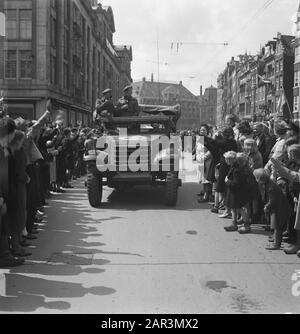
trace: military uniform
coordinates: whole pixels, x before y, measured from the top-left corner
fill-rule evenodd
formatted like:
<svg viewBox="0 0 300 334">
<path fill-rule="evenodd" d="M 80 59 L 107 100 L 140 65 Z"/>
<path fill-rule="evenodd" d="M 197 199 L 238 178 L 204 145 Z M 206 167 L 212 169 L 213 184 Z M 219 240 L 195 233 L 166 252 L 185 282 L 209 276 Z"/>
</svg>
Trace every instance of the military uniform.
<svg viewBox="0 0 300 334">
<path fill-rule="evenodd" d="M 113 127 L 111 123 L 112 123 L 112 117 L 114 117 L 115 112 L 115 108 L 112 100 L 110 97 L 104 96 L 103 98 L 99 99 L 97 99 L 96 104 L 96 109 L 94 113 L 94 119 L 96 123 L 97 121 L 101 123 L 103 119 L 109 120 L 111 124 L 107 123 L 106 126 L 103 124 L 100 126 L 107 129 L 112 129 Z M 103 95 L 110 93 L 111 93 L 111 89 L 108 89 L 102 92 Z"/>
<path fill-rule="evenodd" d="M 97 99 L 96 104 L 96 109 L 97 115 L 101 116 L 99 117 L 109 118 L 113 117 L 115 112 L 115 108 L 112 100 L 110 99 L 103 98 L 101 99 Z"/>
<path fill-rule="evenodd" d="M 116 109 L 117 109 L 117 116 L 122 117 L 123 117 L 130 116 L 128 117 L 134 116 L 138 116 L 140 112 L 139 105 L 137 100 L 131 96 L 126 96 L 124 95 L 123 97 L 119 99 Z M 124 88 L 124 92 L 125 92 L 133 87 L 130 86 L 128 86 Z"/>
</svg>

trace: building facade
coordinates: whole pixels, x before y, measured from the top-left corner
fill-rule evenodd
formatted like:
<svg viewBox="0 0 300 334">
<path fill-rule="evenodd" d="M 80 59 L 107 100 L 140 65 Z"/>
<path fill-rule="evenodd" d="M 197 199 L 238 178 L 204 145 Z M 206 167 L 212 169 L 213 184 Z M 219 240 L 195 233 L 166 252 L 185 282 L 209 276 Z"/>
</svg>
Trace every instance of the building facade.
<svg viewBox="0 0 300 334">
<path fill-rule="evenodd" d="M 205 89 L 205 91 L 203 95 L 200 94 L 199 100 L 200 104 L 200 123 L 202 124 L 206 124 L 215 126 L 217 123 L 217 106 L 218 92 L 217 88 L 216 88 L 212 86 L 210 87 Z"/>
<path fill-rule="evenodd" d="M 219 96 L 217 109 L 219 122 L 224 121 L 227 114 L 236 114 L 240 119 L 255 120 L 264 120 L 276 115 L 285 119 L 291 119 L 293 115 L 294 62 L 295 58 L 294 49 L 294 36 L 284 35 L 278 33 L 274 39 L 265 44 L 257 55 L 240 55 L 238 59 L 232 58 L 218 78 L 218 87 L 222 92 L 222 98 Z"/>
<path fill-rule="evenodd" d="M 92 0 L 4 0 L 4 10 L 6 18 L 6 35 L 4 49 L 5 60 L 0 68 L 0 85 L 4 89 L 9 108 L 9 114 L 13 117 L 21 116 L 27 119 L 36 119 L 44 112 L 47 99 L 51 99 L 54 110 L 58 113 L 63 114 L 66 124 L 75 125 L 79 122 L 89 124 L 94 107 L 98 92 L 108 87 L 113 90 L 114 101 L 121 95 L 123 86 L 132 82 L 131 73 L 132 50 L 129 45 L 121 51 L 119 46 L 114 46 L 113 41 L 115 26 L 112 8 L 101 5 Z"/>
<path fill-rule="evenodd" d="M 300 88 L 299 90 L 300 82 L 300 3 L 298 8 L 296 25 L 297 27 L 296 36 L 294 44 L 295 48 L 295 54 L 294 75 L 294 88 L 293 92 L 294 102 L 293 110 L 294 118 L 296 119 L 300 119 Z"/>
<path fill-rule="evenodd" d="M 199 98 L 192 93 L 185 87 L 183 86 L 182 82 L 178 83 L 162 82 L 155 82 L 152 78 L 149 82 L 144 77 L 142 81 L 134 82 L 133 87 L 133 94 L 138 100 L 139 104 L 154 105 L 161 105 L 172 106 L 179 104 L 181 108 L 181 117 L 177 124 L 177 130 L 184 130 L 199 129 L 200 125 L 200 109 Z"/>
</svg>

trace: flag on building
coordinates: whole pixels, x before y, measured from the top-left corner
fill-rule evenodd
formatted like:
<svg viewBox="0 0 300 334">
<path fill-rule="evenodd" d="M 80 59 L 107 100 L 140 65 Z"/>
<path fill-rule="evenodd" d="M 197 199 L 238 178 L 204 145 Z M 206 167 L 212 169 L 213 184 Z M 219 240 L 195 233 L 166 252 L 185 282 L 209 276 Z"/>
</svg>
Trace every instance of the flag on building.
<svg viewBox="0 0 300 334">
<path fill-rule="evenodd" d="M 287 102 L 284 90 L 283 90 L 279 99 L 278 104 L 277 102 L 277 107 L 276 112 L 277 116 L 282 116 L 284 115 L 283 110 L 284 105 L 287 103 Z"/>
<path fill-rule="evenodd" d="M 263 83 L 266 84 L 272 84 L 272 81 L 268 80 L 267 80 L 263 77 L 260 75 L 258 75 L 259 80 Z"/>
</svg>

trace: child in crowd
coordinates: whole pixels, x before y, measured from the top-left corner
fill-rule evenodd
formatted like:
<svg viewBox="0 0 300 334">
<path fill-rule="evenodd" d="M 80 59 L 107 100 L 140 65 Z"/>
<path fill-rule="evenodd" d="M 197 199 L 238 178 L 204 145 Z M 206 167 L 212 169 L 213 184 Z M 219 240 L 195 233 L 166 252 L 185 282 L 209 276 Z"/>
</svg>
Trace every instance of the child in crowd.
<svg viewBox="0 0 300 334">
<path fill-rule="evenodd" d="M 244 141 L 244 152 L 247 156 L 249 161 L 249 166 L 252 170 L 253 171 L 257 169 L 263 168 L 263 159 L 261 153 L 260 154 L 256 141 L 253 139 L 249 138 Z"/>
<path fill-rule="evenodd" d="M 266 248 L 268 250 L 280 250 L 282 242 L 283 232 L 287 226 L 288 221 L 291 213 L 288 201 L 282 190 L 275 182 L 271 180 L 269 173 L 264 169 L 259 169 L 254 171 L 254 175 L 259 185 L 265 202 L 264 211 L 265 215 L 270 216 L 271 228 L 275 231 L 274 236 L 274 243 Z"/>
<path fill-rule="evenodd" d="M 239 230 L 238 225 L 240 223 L 245 223 L 243 228 L 249 232 L 250 226 L 250 203 L 253 198 L 252 186 L 251 177 L 251 171 L 249 167 L 247 155 L 239 152 L 233 160 L 233 156 L 231 152 L 229 156 L 226 154 L 225 158 L 227 162 L 231 167 L 228 175 L 225 180 L 227 188 L 226 201 L 226 206 L 232 209 L 233 221 L 231 225 L 224 228 L 228 232 L 233 232 Z M 238 220 L 240 215 L 241 219 L 242 220 Z M 232 158 L 230 159 L 231 154 Z"/>
</svg>

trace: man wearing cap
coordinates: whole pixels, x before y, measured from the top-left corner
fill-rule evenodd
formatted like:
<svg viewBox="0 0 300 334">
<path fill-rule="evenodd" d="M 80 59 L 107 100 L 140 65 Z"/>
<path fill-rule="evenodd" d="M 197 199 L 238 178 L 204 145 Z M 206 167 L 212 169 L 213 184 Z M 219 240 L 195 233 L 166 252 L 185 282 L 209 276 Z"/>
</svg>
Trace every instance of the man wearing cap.
<svg viewBox="0 0 300 334">
<path fill-rule="evenodd" d="M 98 98 L 96 102 L 96 108 L 94 116 L 94 122 L 101 121 L 101 118 L 106 119 L 112 121 L 112 117 L 114 116 L 115 112 L 115 108 L 112 99 L 112 91 L 111 89 L 107 89 L 102 92 L 103 97 L 100 99 Z M 105 128 L 105 124 L 101 125 Z M 108 127 L 111 127 L 108 125 L 107 123 Z"/>
<path fill-rule="evenodd" d="M 115 112 L 115 108 L 112 99 L 112 91 L 111 89 L 107 89 L 102 92 L 103 97 L 101 99 L 97 99 L 96 104 L 96 109 L 97 115 L 101 116 L 99 117 L 109 118 L 113 117 Z"/>
<path fill-rule="evenodd" d="M 287 137 L 290 138 L 294 137 L 295 138 L 299 138 L 300 136 L 300 124 L 298 120 L 294 120 L 296 121 L 290 121 L 288 128 Z"/>
<path fill-rule="evenodd" d="M 117 109 L 117 116 L 121 117 L 125 116 L 123 117 L 130 116 L 128 117 L 134 116 L 138 116 L 140 112 L 138 102 L 134 97 L 133 99 L 132 94 L 133 90 L 132 86 L 126 86 L 123 91 L 124 93 L 123 97 L 119 99 L 116 109 Z"/>
</svg>

